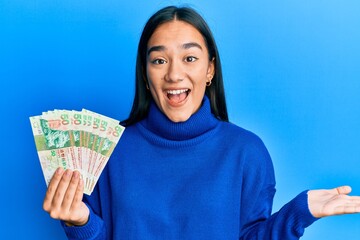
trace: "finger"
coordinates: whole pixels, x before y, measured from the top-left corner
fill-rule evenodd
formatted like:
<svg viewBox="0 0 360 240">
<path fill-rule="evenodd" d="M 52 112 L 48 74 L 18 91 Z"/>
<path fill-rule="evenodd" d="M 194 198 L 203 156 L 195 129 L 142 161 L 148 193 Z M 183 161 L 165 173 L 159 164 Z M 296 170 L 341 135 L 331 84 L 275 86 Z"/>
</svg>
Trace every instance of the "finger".
<svg viewBox="0 0 360 240">
<path fill-rule="evenodd" d="M 73 199 L 70 211 L 75 211 L 73 210 L 79 209 L 82 202 L 83 197 L 84 185 L 83 179 L 80 176 L 79 182 L 77 186 L 77 187 L 74 198 Z"/>
<path fill-rule="evenodd" d="M 72 175 L 71 179 L 64 196 L 61 206 L 63 210 L 69 210 L 74 198 L 74 196 L 78 187 L 80 176 L 79 178 L 79 173 L 78 171 L 74 171 L 72 174 Z"/>
<path fill-rule="evenodd" d="M 59 183 L 53 198 L 52 205 L 54 209 L 60 209 L 61 205 L 65 195 L 65 193 L 69 185 L 70 181 L 72 177 L 72 171 L 68 169 L 67 169 L 62 176 L 61 180 Z"/>
<path fill-rule="evenodd" d="M 55 172 L 48 186 L 44 200 L 43 205 L 43 209 L 48 212 L 49 211 L 50 211 L 53 198 L 55 194 L 57 188 L 64 172 L 64 171 L 60 166 Z"/>
<path fill-rule="evenodd" d="M 332 207 L 329 208 L 325 214 L 327 216 L 345 214 L 357 213 L 360 212 L 360 197 L 356 196 L 340 195 L 338 195 L 339 197 L 333 200 Z"/>
<path fill-rule="evenodd" d="M 334 215 L 347 214 L 358 213 L 360 210 L 360 206 L 355 204 L 347 204 L 345 205 L 336 207 L 335 209 L 334 207 Z"/>
<path fill-rule="evenodd" d="M 351 201 L 354 205 L 355 203 L 355 211 L 356 213 L 360 213 L 360 197 L 358 196 L 351 196 Z"/>
<path fill-rule="evenodd" d="M 337 187 L 331 190 L 334 194 L 342 195 L 345 194 L 345 195 L 349 194 L 352 190 L 350 186 L 339 186 L 341 187 Z"/>
<path fill-rule="evenodd" d="M 82 178 L 80 178 L 79 182 L 78 187 L 75 194 L 72 205 L 71 206 L 70 212 L 75 213 L 79 213 L 72 216 L 77 216 L 77 220 L 73 219 L 71 224 L 79 226 L 81 226 L 87 223 L 89 218 L 89 210 L 87 206 L 83 203 L 82 198 L 83 200 L 84 183 Z"/>
</svg>

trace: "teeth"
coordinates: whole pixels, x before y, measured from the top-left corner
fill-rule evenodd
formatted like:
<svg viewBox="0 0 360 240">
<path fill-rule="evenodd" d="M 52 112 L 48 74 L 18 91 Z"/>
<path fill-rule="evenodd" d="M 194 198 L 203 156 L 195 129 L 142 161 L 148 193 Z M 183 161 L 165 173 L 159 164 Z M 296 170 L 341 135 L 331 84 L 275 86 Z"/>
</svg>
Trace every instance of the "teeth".
<svg viewBox="0 0 360 240">
<path fill-rule="evenodd" d="M 180 90 L 168 90 L 167 93 L 170 94 L 176 95 L 179 94 L 183 93 L 188 91 L 188 89 L 182 89 Z"/>
</svg>

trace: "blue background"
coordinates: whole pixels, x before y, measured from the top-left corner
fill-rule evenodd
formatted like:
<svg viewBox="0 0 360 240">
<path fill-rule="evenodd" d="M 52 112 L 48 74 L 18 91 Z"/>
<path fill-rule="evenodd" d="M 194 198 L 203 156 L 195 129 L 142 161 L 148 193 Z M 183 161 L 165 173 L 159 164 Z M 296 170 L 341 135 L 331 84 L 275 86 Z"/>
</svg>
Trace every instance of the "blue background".
<svg viewBox="0 0 360 240">
<path fill-rule="evenodd" d="M 208 22 L 216 38 L 222 59 L 229 112 L 231 121 L 258 134 L 266 144 L 272 156 L 275 167 L 278 189 L 274 202 L 274 212 L 304 189 L 329 188 L 348 183 L 354 188 L 353 194 L 360 195 L 359 161 L 360 157 L 359 137 L 360 129 L 360 1 L 311 0 L 295 1 L 150 1 L 137 2 L 104 0 L 56 1 L 0 0 L 0 90 L 2 146 L 1 185 L 1 239 L 66 239 L 58 222 L 51 219 L 42 209 L 42 202 L 46 188 L 37 156 L 28 117 L 54 108 L 77 109 L 86 108 L 120 120 L 127 117 L 132 103 L 134 88 L 134 69 L 137 43 L 144 24 L 150 15 L 160 8 L 169 4 L 187 4 L 198 10 Z M 327 239 L 358 239 L 360 235 L 360 215 L 356 214 L 322 219 L 307 229 L 303 238 L 308 240 Z"/>
</svg>

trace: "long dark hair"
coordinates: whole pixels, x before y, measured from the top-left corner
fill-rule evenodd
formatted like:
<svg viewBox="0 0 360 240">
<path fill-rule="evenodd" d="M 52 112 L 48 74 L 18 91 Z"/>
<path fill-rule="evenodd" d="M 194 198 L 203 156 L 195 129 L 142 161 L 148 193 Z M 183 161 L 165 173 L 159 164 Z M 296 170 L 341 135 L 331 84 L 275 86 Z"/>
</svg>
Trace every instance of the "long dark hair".
<svg viewBox="0 0 360 240">
<path fill-rule="evenodd" d="M 228 116 L 225 97 L 222 74 L 220 59 L 215 41 L 211 32 L 205 20 L 194 10 L 188 7 L 181 7 L 169 6 L 160 10 L 150 17 L 144 28 L 139 42 L 136 63 L 136 77 L 135 94 L 132 108 L 128 119 L 121 122 L 122 125 L 127 126 L 131 125 L 141 120 L 147 116 L 152 97 L 150 91 L 147 90 L 146 85 L 147 81 L 146 72 L 146 63 L 147 45 L 149 40 L 157 27 L 162 24 L 176 19 L 177 20 L 187 22 L 197 29 L 203 35 L 209 54 L 209 60 L 214 59 L 215 71 L 211 85 L 207 87 L 205 93 L 210 100 L 211 108 L 212 113 L 219 119 L 223 121 L 228 121 Z"/>
</svg>

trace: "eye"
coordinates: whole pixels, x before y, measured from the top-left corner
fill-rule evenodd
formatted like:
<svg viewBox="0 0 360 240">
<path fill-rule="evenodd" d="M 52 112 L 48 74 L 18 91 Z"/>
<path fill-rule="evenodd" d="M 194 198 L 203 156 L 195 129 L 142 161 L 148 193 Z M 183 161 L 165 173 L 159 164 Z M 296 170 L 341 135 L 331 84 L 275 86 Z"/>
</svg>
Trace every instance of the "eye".
<svg viewBox="0 0 360 240">
<path fill-rule="evenodd" d="M 185 61 L 188 62 L 194 62 L 199 59 L 193 56 L 189 56 L 185 58 Z"/>
<path fill-rule="evenodd" d="M 165 64 L 166 62 L 166 60 L 162 59 L 156 59 L 152 61 L 152 63 L 158 65 Z"/>
</svg>

